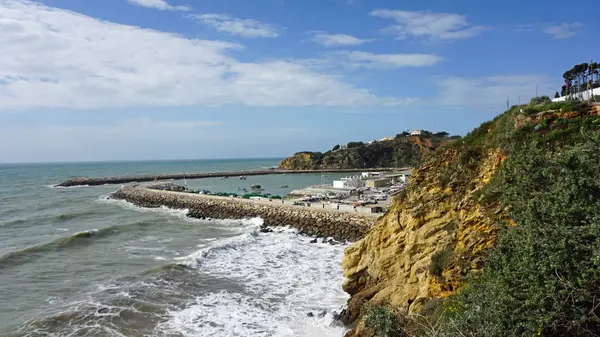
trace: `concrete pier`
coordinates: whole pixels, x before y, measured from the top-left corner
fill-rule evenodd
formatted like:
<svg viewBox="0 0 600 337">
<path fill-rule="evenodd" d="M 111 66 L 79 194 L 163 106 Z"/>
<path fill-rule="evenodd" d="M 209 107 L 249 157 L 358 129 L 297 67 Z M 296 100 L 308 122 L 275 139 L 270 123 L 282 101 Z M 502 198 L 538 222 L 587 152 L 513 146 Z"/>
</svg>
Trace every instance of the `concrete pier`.
<svg viewBox="0 0 600 337">
<path fill-rule="evenodd" d="M 56 187 L 91 186 L 95 186 L 109 184 L 120 184 L 134 182 L 145 182 L 157 180 L 172 180 L 208 178 L 224 177 L 247 176 L 286 174 L 310 174 L 333 173 L 344 173 L 368 171 L 377 172 L 386 172 L 399 170 L 403 169 L 383 168 L 377 169 L 340 169 L 318 170 L 283 170 L 279 169 L 263 170 L 241 171 L 217 172 L 184 173 L 170 174 L 156 174 L 140 175 L 122 176 L 100 177 L 86 177 L 72 178 L 56 185 Z"/>
<path fill-rule="evenodd" d="M 152 190 L 140 187 L 125 187 L 112 194 L 111 198 L 125 200 L 141 207 L 155 208 L 163 206 L 176 209 L 189 209 L 188 216 L 195 218 L 236 219 L 259 217 L 263 218 L 265 226 L 290 226 L 298 229 L 301 234 L 319 237 L 331 237 L 337 241 L 355 241 L 363 237 L 378 219 L 379 215 L 337 211 L 328 209 L 313 207 L 305 207 L 282 204 L 277 200 L 269 201 L 256 201 L 244 199 L 201 195 L 182 192 Z"/>
</svg>

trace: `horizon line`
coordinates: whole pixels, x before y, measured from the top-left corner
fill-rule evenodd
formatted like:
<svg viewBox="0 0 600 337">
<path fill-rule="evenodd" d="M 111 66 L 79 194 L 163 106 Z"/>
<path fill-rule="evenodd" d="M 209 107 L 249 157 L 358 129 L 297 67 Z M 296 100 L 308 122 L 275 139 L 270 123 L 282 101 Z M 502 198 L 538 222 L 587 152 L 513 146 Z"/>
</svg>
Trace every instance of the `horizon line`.
<svg viewBox="0 0 600 337">
<path fill-rule="evenodd" d="M 0 166 L 3 165 L 16 165 L 39 164 L 89 164 L 112 163 L 129 163 L 152 162 L 173 162 L 196 161 L 221 161 L 244 160 L 276 160 L 287 158 L 285 157 L 255 157 L 235 158 L 209 158 L 187 159 L 143 159 L 121 160 L 100 160 L 78 161 L 42 161 L 38 162 L 34 161 L 28 162 L 0 162 Z"/>
</svg>

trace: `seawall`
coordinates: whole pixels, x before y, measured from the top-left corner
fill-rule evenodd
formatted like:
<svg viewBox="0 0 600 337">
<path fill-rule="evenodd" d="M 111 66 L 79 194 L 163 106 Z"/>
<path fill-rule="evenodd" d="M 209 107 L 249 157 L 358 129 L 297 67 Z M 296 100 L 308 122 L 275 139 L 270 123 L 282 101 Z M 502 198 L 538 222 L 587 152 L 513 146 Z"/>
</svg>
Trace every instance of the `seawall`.
<svg viewBox="0 0 600 337">
<path fill-rule="evenodd" d="M 363 237 L 375 223 L 379 217 L 373 214 L 342 212 L 327 209 L 303 207 L 277 203 L 277 199 L 270 202 L 211 196 L 178 192 L 152 190 L 139 187 L 124 187 L 112 194 L 110 198 L 125 200 L 141 207 L 155 208 L 163 206 L 176 209 L 189 209 L 188 216 L 195 218 L 236 219 L 259 217 L 263 218 L 265 226 L 290 226 L 298 229 L 301 234 L 320 237 L 331 237 L 338 241 L 355 241 Z"/>
<path fill-rule="evenodd" d="M 182 173 L 172 174 L 159 174 L 137 175 L 120 176 L 98 177 L 84 177 L 72 178 L 54 186 L 63 187 L 84 186 L 86 185 L 93 186 L 109 184 L 118 184 L 134 182 L 145 182 L 159 180 L 172 180 L 210 178 L 221 177 L 250 176 L 284 174 L 296 174 L 343 173 L 371 171 L 372 172 L 387 172 L 391 171 L 402 170 L 401 168 L 374 168 L 370 169 L 339 169 L 317 170 L 283 170 L 279 169 L 265 170 L 239 171 L 215 172 Z"/>
</svg>

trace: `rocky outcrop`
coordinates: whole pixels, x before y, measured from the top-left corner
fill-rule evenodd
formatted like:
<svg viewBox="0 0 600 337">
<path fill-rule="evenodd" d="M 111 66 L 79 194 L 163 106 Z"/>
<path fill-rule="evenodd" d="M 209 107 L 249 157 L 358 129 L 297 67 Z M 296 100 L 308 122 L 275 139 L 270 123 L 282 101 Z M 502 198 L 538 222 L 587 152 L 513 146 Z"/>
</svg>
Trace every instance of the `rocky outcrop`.
<svg viewBox="0 0 600 337">
<path fill-rule="evenodd" d="M 111 184 L 118 184 L 134 182 L 146 182 L 162 180 L 175 180 L 190 179 L 211 178 L 224 177 L 268 175 L 279 174 L 308 174 L 358 172 L 358 169 L 337 169 L 315 170 L 290 170 L 273 169 L 269 170 L 239 171 L 215 172 L 185 173 L 171 174 L 157 174 L 143 175 L 123 176 L 101 177 L 86 177 L 72 178 L 56 185 L 56 187 L 93 186 Z M 390 171 L 391 169 L 385 168 L 383 169 L 376 169 L 372 171 Z"/>
<path fill-rule="evenodd" d="M 429 134 L 425 136 L 419 136 L 399 135 L 393 139 L 378 141 L 366 144 L 359 142 L 351 142 L 344 149 L 337 146 L 333 149 L 324 153 L 318 152 L 299 152 L 283 160 L 279 166 L 281 169 L 296 170 L 319 169 L 366 168 L 397 167 L 411 167 L 417 165 L 425 155 L 434 151 L 439 147 L 459 137 L 448 137 L 444 132 L 443 135 L 435 134 Z"/>
<path fill-rule="evenodd" d="M 125 187 L 112 194 L 111 198 L 125 200 L 141 207 L 155 208 L 163 206 L 176 209 L 188 209 L 188 216 L 195 218 L 236 219 L 259 217 L 263 218 L 265 226 L 290 226 L 298 229 L 301 234 L 319 237 L 331 237 L 337 241 L 355 241 L 363 237 L 376 221 L 378 217 L 371 214 L 349 213 L 317 208 L 303 207 L 277 203 L 278 201 L 267 202 L 233 198 L 219 197 L 187 193 L 153 190 L 137 187 Z"/>
</svg>

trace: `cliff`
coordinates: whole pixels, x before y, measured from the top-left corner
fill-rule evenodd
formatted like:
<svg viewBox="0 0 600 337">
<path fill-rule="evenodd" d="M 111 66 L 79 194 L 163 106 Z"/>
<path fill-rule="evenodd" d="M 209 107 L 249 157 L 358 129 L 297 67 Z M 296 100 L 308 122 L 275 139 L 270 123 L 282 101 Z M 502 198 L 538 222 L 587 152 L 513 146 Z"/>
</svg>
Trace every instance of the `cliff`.
<svg viewBox="0 0 600 337">
<path fill-rule="evenodd" d="M 406 133 L 398 135 L 393 139 L 365 144 L 361 142 L 352 142 L 343 147 L 337 145 L 331 150 L 324 153 L 318 152 L 299 152 L 283 160 L 278 166 L 282 169 L 296 170 L 313 169 L 370 168 L 389 167 L 407 167 L 417 165 L 425 155 L 434 151 L 439 147 L 459 138 L 455 136 L 450 137 L 444 132 L 433 134 L 426 132 L 424 136 L 411 136 Z"/>
<path fill-rule="evenodd" d="M 504 335 L 526 335 L 530 331 L 543 335 L 544 327 L 552 323 L 552 316 L 545 321 L 510 313 L 513 307 L 524 312 L 516 303 L 527 303 L 534 295 L 527 293 L 509 303 L 513 306 L 499 307 L 494 303 L 503 303 L 503 299 L 495 298 L 489 284 L 510 275 L 510 279 L 502 286 L 506 297 L 519 293 L 511 282 L 522 276 L 523 270 L 516 272 L 518 261 L 526 255 L 514 255 L 516 238 L 503 243 L 502 249 L 495 249 L 499 235 L 516 227 L 535 234 L 521 246 L 535 245 L 540 225 L 531 225 L 525 220 L 543 217 L 542 206 L 521 205 L 544 193 L 551 204 L 556 191 L 543 192 L 551 188 L 562 191 L 570 180 L 559 183 L 567 170 L 581 170 L 581 163 L 567 168 L 557 166 L 554 171 L 540 171 L 555 164 L 540 164 L 550 156 L 561 156 L 575 148 L 587 151 L 587 146 L 597 146 L 586 138 L 600 139 L 598 132 L 600 107 L 565 103 L 515 107 L 493 120 L 483 124 L 464 138 L 441 148 L 425 158 L 414 171 L 407 189 L 395 199 L 390 210 L 365 237 L 347 248 L 342 262 L 346 281 L 343 289 L 352 296 L 341 319 L 355 328 L 347 336 L 372 336 L 374 328 L 365 328 L 365 316 L 374 305 L 389 305 L 396 316 L 408 317 L 415 314 L 432 317 L 428 336 L 474 335 L 501 335 L 490 332 L 495 321 L 503 319 Z M 488 289 L 489 305 L 497 310 L 486 317 L 486 303 L 466 304 L 473 300 L 466 295 L 452 307 L 449 297 L 465 286 L 468 277 L 474 279 L 472 289 Z M 568 207 L 575 197 L 569 196 L 555 204 L 545 220 L 547 224 L 557 222 L 557 228 L 562 228 L 564 223 L 553 220 L 561 207 Z M 478 315 L 487 319 L 487 330 L 477 330 Z M 544 261 L 537 249 L 555 249 L 541 246 L 525 250 Z M 549 272 L 538 276 L 544 285 L 556 276 Z M 531 311 L 539 310 L 541 315 L 549 311 L 542 300 Z M 535 283 L 536 264 L 532 261 L 528 281 Z M 590 181 L 600 184 L 600 177 L 590 170 Z M 586 194 L 581 193 L 582 203 L 597 201 Z M 465 330 L 448 332 L 448 326 L 459 326 Z M 519 329 L 509 333 L 506 327 L 520 325 Z M 493 266 L 488 268 L 489 256 L 495 256 Z M 596 315 L 597 307 L 590 305 L 589 311 Z M 550 265 L 557 266 L 557 258 L 553 257 Z M 451 324 L 444 323 L 447 317 L 452 317 Z M 403 320 L 405 331 L 411 330 Z M 558 172 L 550 179 L 550 172 Z M 590 168 L 600 163 L 592 162 Z M 422 330 L 414 336 L 425 334 Z"/>
</svg>

